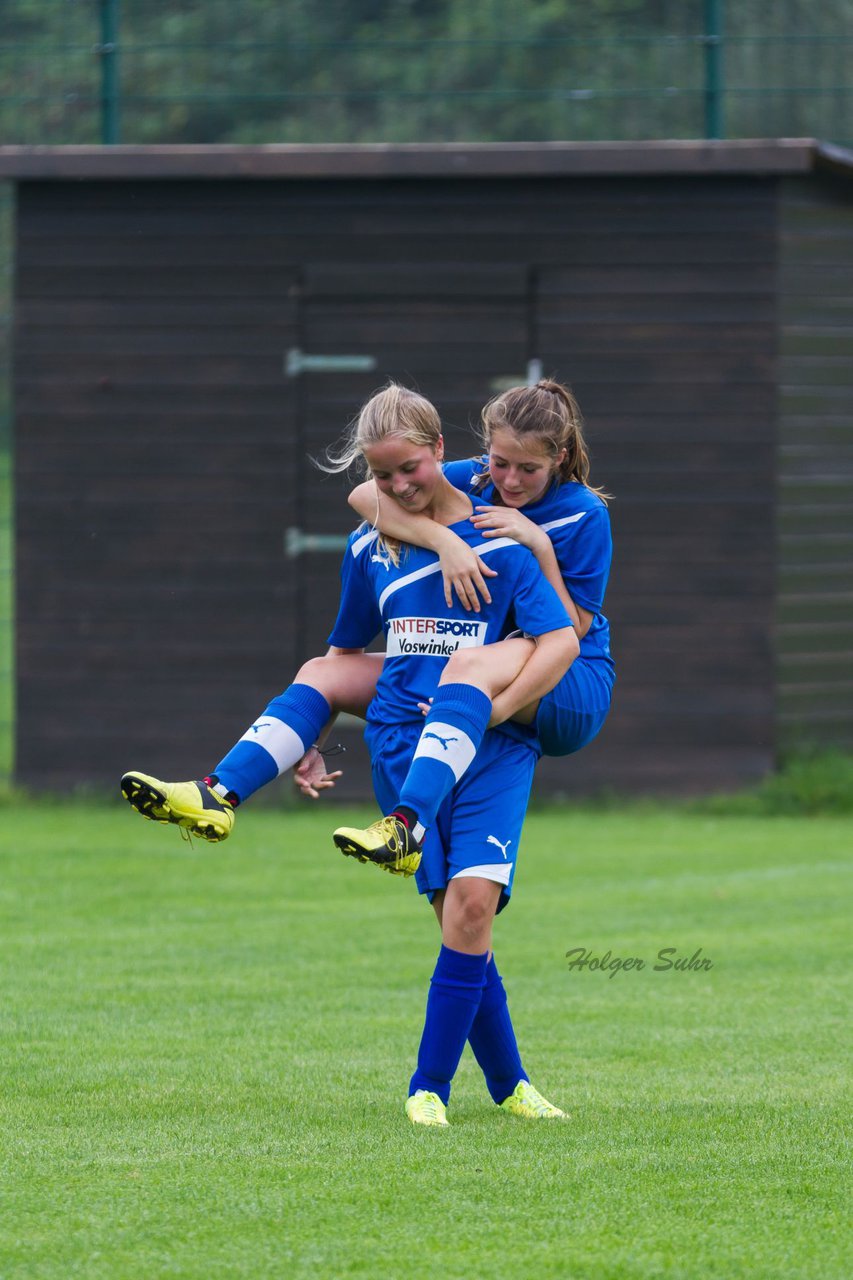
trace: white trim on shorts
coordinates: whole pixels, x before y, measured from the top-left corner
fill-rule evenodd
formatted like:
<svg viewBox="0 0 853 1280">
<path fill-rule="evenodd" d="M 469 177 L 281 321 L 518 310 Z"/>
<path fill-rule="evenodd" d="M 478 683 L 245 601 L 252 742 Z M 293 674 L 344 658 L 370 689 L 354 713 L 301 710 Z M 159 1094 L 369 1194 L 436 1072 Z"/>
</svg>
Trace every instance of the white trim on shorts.
<svg viewBox="0 0 853 1280">
<path fill-rule="evenodd" d="M 513 862 L 507 862 L 500 864 L 486 864 L 465 868 L 455 873 L 450 879 L 469 877 L 481 878 L 495 882 L 505 886 L 509 885 L 513 867 Z"/>
</svg>

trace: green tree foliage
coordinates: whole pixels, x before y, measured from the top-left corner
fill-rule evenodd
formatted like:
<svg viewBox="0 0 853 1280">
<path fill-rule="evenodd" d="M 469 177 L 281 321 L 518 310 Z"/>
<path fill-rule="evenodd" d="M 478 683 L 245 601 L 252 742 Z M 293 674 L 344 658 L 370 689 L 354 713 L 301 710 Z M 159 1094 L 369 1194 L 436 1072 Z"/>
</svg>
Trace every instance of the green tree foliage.
<svg viewBox="0 0 853 1280">
<path fill-rule="evenodd" d="M 192 0 L 115 0 L 118 27 L 121 139 L 128 142 L 305 142 L 606 139 L 702 136 L 704 125 L 704 0 L 329 0 L 320 6 L 308 0 Z M 727 136 L 813 135 L 845 142 L 850 140 L 853 19 L 851 0 L 738 0 L 720 0 L 724 13 L 725 115 Z M 4 0 L 0 60 L 0 139 L 9 142 L 52 143 L 97 142 L 101 137 L 101 0 Z"/>
</svg>

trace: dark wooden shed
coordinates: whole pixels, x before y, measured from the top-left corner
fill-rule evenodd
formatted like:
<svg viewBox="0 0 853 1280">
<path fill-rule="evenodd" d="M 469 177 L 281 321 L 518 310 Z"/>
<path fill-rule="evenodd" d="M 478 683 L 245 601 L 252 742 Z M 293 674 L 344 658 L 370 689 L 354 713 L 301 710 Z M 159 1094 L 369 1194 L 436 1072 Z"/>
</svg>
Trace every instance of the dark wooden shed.
<svg viewBox="0 0 853 1280">
<path fill-rule="evenodd" d="M 771 768 L 779 749 L 805 743 L 853 747 L 853 182 L 853 155 L 803 140 L 773 142 L 437 146 L 0 148 L 0 179 L 14 183 L 14 397 L 16 776 L 27 784 L 50 787 L 114 780 L 131 765 L 176 778 L 208 770 L 306 657 L 321 651 L 336 610 L 340 536 L 352 526 L 341 479 L 326 477 L 308 461 L 336 438 L 361 402 L 389 376 L 417 386 L 441 408 L 453 457 L 474 453 L 470 426 L 495 387 L 525 378 L 531 361 L 572 384 L 586 413 L 595 481 L 610 490 L 616 554 L 608 602 L 619 674 L 613 713 L 601 737 L 576 757 L 540 765 L 539 792 L 701 791 L 748 782 Z M 367 791 L 365 760 L 355 726 L 346 726 L 352 789 Z"/>
</svg>

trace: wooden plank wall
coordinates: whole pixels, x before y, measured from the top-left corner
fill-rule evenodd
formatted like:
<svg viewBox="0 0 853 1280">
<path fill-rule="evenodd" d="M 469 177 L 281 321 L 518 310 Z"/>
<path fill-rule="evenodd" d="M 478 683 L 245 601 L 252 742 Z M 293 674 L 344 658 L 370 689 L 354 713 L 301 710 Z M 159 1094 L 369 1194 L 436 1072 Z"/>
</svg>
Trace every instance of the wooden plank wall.
<svg viewBox="0 0 853 1280">
<path fill-rule="evenodd" d="M 239 204 L 226 195 L 207 218 L 208 188 L 96 183 L 21 186 L 18 228 L 16 395 L 19 673 L 18 774 L 30 784 L 66 785 L 75 779 L 113 781 L 126 767 L 198 771 L 219 757 L 218 747 L 295 661 L 290 622 L 296 604 L 292 585 L 281 572 L 282 508 L 293 502 L 301 471 L 283 426 L 293 391 L 280 375 L 282 351 L 295 340 L 294 264 L 268 258 L 242 229 Z"/>
<path fill-rule="evenodd" d="M 780 390 L 778 678 L 778 742 L 781 751 L 834 747 L 853 749 L 853 195 L 849 181 L 825 179 L 811 181 L 788 179 L 782 184 L 780 210 Z"/>
<path fill-rule="evenodd" d="M 574 758 L 541 765 L 541 791 L 705 790 L 754 777 L 770 765 L 773 747 L 772 635 L 775 300 L 775 182 L 771 179 L 635 178 L 480 181 L 23 183 L 19 193 L 16 364 L 18 564 L 19 777 L 32 785 L 111 780 L 129 766 L 181 777 L 207 769 L 291 674 L 299 659 L 321 649 L 336 608 L 338 556 L 309 555 L 289 562 L 282 553 L 285 529 L 341 533 L 351 526 L 340 478 L 329 479 L 306 462 L 334 438 L 363 399 L 389 375 L 410 381 L 436 401 L 447 424 L 451 453 L 470 452 L 469 425 L 500 379 L 521 376 L 530 355 L 575 387 L 586 413 L 595 481 L 611 490 L 616 559 L 608 605 L 620 675 L 612 717 L 600 739 Z M 284 376 L 283 354 L 293 346 L 312 352 L 371 354 L 377 366 L 370 374 Z M 350 790 L 366 789 L 363 752 L 348 757 Z"/>
<path fill-rule="evenodd" d="M 594 480 L 615 495 L 611 508 L 616 553 L 608 603 L 619 672 L 611 725 L 577 760 L 618 789 L 622 778 L 650 791 L 711 790 L 744 782 L 767 771 L 772 757 L 772 654 L 775 289 L 774 268 L 775 194 L 772 180 L 695 180 L 582 184 L 565 204 L 561 254 L 539 268 L 538 339 L 546 368 L 569 372 L 588 418 Z M 539 775 L 556 780 L 560 762 L 544 762 Z"/>
<path fill-rule="evenodd" d="M 403 281 L 408 315 L 388 308 L 386 273 L 378 280 L 373 245 L 361 244 L 366 263 L 345 282 L 349 297 L 336 297 L 333 328 L 317 330 L 314 339 L 351 347 L 356 330 L 388 368 L 400 368 L 398 324 L 419 341 L 408 361 L 451 423 L 473 419 L 495 376 L 523 367 L 524 333 L 523 283 L 506 277 L 511 269 L 529 274 L 531 301 L 526 341 L 548 370 L 573 382 L 588 415 L 597 478 L 616 494 L 612 509 L 618 547 L 611 600 L 621 677 L 613 720 L 600 741 L 574 760 L 542 763 L 539 779 L 557 791 L 614 785 L 666 790 L 730 784 L 765 771 L 772 756 L 773 449 L 775 328 L 773 191 L 769 183 L 600 183 L 550 183 L 453 189 L 459 194 L 455 226 L 445 196 L 414 191 L 412 204 L 384 236 L 381 253 L 405 255 L 407 234 L 415 233 L 424 253 L 447 254 L 440 234 L 443 223 L 465 268 L 463 293 L 440 305 L 453 273 L 437 275 L 432 289 L 414 267 Z M 464 315 L 462 297 L 476 305 L 485 288 L 475 271 L 495 281 L 491 316 Z M 305 590 L 335 590 L 315 559 Z M 332 425 L 317 386 L 319 416 L 318 449 Z"/>
</svg>

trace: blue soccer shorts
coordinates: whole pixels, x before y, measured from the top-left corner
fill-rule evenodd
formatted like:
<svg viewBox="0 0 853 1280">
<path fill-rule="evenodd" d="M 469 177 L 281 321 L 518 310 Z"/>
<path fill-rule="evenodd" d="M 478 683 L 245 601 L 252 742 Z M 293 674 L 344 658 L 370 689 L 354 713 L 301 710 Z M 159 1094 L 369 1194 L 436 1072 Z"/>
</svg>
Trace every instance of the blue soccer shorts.
<svg viewBox="0 0 853 1280">
<path fill-rule="evenodd" d="M 419 892 L 431 898 L 455 876 L 478 876 L 502 884 L 498 912 L 510 899 L 524 820 L 527 808 L 537 756 L 535 749 L 498 731 L 487 731 L 471 765 L 440 806 L 435 825 L 425 833 L 422 863 L 415 877 Z M 422 723 L 382 727 L 370 726 L 365 734 L 370 751 L 375 795 L 383 814 L 394 809 L 421 733 Z"/>
<path fill-rule="evenodd" d="M 609 711 L 615 675 L 612 664 L 605 659 L 590 659 L 578 657 L 558 684 L 541 699 L 534 725 L 543 754 L 549 756 L 564 756 L 578 751 L 595 737 L 603 725 Z"/>
</svg>

